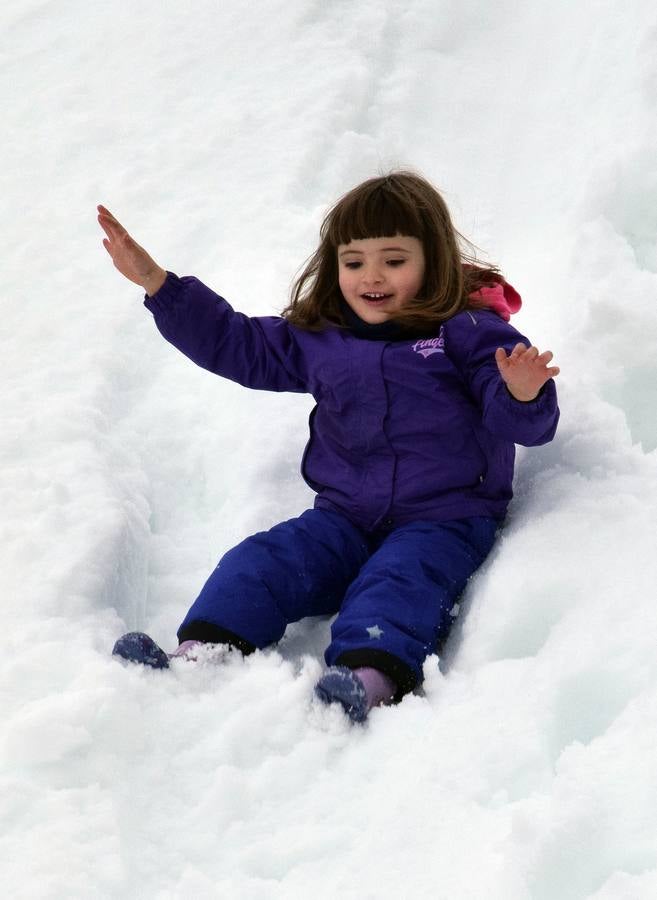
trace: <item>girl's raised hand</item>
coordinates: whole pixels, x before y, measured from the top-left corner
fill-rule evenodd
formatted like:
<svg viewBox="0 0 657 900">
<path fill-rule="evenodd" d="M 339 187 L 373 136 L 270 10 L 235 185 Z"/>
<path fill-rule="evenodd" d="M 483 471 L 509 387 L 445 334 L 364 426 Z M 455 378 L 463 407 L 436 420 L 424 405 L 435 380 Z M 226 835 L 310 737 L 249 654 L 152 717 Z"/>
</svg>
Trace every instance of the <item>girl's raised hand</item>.
<svg viewBox="0 0 657 900">
<path fill-rule="evenodd" d="M 552 352 L 546 351 L 542 353 L 535 347 L 529 347 L 519 342 L 508 356 L 503 348 L 498 348 L 495 354 L 495 359 L 502 378 L 511 394 L 520 401 L 530 401 L 536 398 L 542 386 L 551 378 L 559 374 L 560 369 L 556 366 L 548 367 L 548 363 L 552 360 L 553 356 Z"/>
<path fill-rule="evenodd" d="M 164 282 L 167 274 L 150 256 L 142 247 L 138 245 L 108 209 L 99 204 L 98 208 L 98 221 L 107 236 L 102 242 L 111 257 L 116 268 L 129 280 L 143 287 L 147 294 L 151 295 L 157 292 Z"/>
</svg>

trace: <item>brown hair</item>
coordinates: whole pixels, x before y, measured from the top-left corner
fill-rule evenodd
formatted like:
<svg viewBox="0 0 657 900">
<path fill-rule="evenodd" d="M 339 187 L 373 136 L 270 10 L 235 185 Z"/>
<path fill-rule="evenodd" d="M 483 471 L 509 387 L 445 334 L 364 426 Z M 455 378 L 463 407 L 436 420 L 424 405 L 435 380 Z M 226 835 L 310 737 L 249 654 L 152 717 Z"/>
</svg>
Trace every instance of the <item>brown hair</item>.
<svg viewBox="0 0 657 900">
<path fill-rule="evenodd" d="M 309 330 L 321 330 L 328 322 L 345 325 L 342 309 L 343 300 L 338 281 L 337 247 L 353 240 L 401 235 L 418 238 L 422 243 L 425 259 L 425 279 L 416 301 L 395 316 L 395 321 L 410 331 L 423 332 L 467 308 L 469 295 L 482 287 L 500 282 L 501 278 L 495 266 L 483 266 L 476 262 L 474 246 L 456 231 L 444 200 L 435 188 L 421 176 L 409 171 L 396 171 L 387 175 L 371 178 L 348 192 L 332 206 L 321 225 L 319 246 L 307 262 L 292 286 L 291 301 L 282 314 L 290 324 Z"/>
</svg>

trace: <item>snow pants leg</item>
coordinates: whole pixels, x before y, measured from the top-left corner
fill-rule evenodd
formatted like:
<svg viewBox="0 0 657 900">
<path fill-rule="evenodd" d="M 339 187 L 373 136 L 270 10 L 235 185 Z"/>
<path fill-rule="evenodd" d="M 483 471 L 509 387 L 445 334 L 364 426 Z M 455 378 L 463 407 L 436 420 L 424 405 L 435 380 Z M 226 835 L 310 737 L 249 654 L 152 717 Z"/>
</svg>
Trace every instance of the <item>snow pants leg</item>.
<svg viewBox="0 0 657 900">
<path fill-rule="evenodd" d="M 309 616 L 334 614 L 338 611 L 347 588 L 370 555 L 369 543 L 361 531 L 342 515 L 322 509 L 310 509 L 297 518 L 279 524 L 268 531 L 255 534 L 227 552 L 211 575 L 178 631 L 178 641 L 193 639 L 209 642 L 228 642 L 245 652 L 265 647 L 280 640 L 288 624 Z"/>
<path fill-rule="evenodd" d="M 492 518 L 475 517 L 444 522 L 417 522 L 398 528 L 383 539 L 347 590 L 338 616 L 332 626 L 332 641 L 326 653 L 327 662 L 351 667 L 370 666 L 381 670 L 399 686 L 398 697 L 413 689 L 422 679 L 422 663 L 448 635 L 454 617 L 452 611 L 469 578 L 485 559 L 493 544 L 499 523 Z"/>
</svg>

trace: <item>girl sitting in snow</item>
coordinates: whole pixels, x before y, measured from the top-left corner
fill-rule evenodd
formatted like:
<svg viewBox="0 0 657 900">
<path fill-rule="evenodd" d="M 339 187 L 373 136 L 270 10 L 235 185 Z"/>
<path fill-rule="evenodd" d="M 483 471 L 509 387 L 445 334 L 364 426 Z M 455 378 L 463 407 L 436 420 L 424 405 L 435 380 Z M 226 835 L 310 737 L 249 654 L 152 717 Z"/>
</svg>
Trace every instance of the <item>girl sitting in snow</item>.
<svg viewBox="0 0 657 900">
<path fill-rule="evenodd" d="M 559 416 L 549 350 L 542 353 L 507 323 L 521 299 L 495 268 L 478 265 L 463 252 L 443 199 L 429 183 L 414 173 L 398 172 L 366 181 L 342 197 L 329 212 L 320 230 L 320 244 L 294 286 L 291 302 L 280 317 L 251 317 L 241 314 L 194 277 L 179 277 L 162 269 L 103 206 L 98 208 L 106 247 L 120 273 L 146 290 L 145 302 L 163 336 L 198 365 L 250 388 L 311 393 L 317 402 L 310 419 L 310 436 L 301 465 L 304 478 L 317 495 L 312 510 L 241 542 L 221 559 L 178 629 L 179 648 L 171 655 L 193 658 L 200 644 L 227 644 L 245 654 L 279 641 L 289 623 L 307 616 L 336 614 L 325 659 L 329 666 L 314 689 L 321 701 L 340 703 L 352 720 L 363 721 L 373 706 L 399 699 L 421 682 L 423 662 L 447 636 L 458 596 L 489 552 L 512 495 L 514 444 L 540 445 L 553 439 Z M 116 641 L 115 655 L 158 668 L 168 667 L 170 657 L 147 635 L 134 631 Z"/>
</svg>

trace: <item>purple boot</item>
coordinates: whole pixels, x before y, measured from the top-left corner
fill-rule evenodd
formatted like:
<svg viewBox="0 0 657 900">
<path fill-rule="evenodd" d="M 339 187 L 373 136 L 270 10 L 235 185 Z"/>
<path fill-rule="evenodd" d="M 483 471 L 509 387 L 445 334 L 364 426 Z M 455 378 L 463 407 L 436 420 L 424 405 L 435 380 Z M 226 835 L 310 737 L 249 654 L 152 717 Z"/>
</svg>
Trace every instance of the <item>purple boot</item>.
<svg viewBox="0 0 657 900">
<path fill-rule="evenodd" d="M 157 669 L 164 669 L 169 667 L 169 656 L 153 640 L 150 636 L 142 632 L 131 632 L 124 635 L 115 642 L 112 654 L 126 660 L 138 663 Z"/>
<path fill-rule="evenodd" d="M 353 670 L 344 666 L 329 667 L 315 687 L 315 693 L 321 701 L 328 704 L 336 702 L 341 704 L 349 718 L 355 722 L 364 722 L 371 708 L 382 703 L 390 703 L 396 692 L 396 686 L 393 681 L 377 669 L 364 667 Z"/>
<path fill-rule="evenodd" d="M 169 660 L 179 658 L 191 661 L 197 661 L 199 648 L 209 646 L 203 642 L 196 640 L 188 640 L 181 643 L 173 653 L 167 653 L 158 646 L 147 634 L 140 632 L 131 632 L 121 637 L 114 645 L 113 654 L 127 660 L 146 665 L 155 668 L 169 668 Z"/>
</svg>

